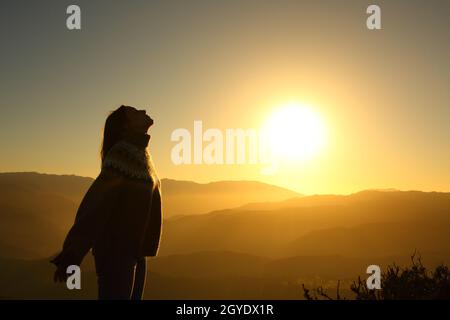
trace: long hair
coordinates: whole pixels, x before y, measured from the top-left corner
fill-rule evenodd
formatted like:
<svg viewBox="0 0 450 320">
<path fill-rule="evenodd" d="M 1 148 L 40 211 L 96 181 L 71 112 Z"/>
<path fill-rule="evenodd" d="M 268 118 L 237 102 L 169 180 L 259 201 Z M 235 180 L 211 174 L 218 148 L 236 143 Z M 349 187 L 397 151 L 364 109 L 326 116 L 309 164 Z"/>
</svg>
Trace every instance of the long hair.
<svg viewBox="0 0 450 320">
<path fill-rule="evenodd" d="M 117 109 L 111 112 L 106 119 L 104 128 L 102 145 L 101 150 L 101 161 L 102 167 L 105 158 L 108 152 L 112 146 L 125 137 L 128 133 L 126 129 L 127 118 L 125 113 L 127 106 L 122 105 Z M 155 185 L 160 186 L 161 183 L 154 165 L 151 155 L 145 150 L 149 172 Z"/>
<path fill-rule="evenodd" d="M 117 109 L 111 112 L 108 116 L 105 123 L 103 134 L 103 138 L 101 150 L 101 159 L 102 165 L 106 155 L 113 145 L 120 140 L 125 136 L 125 125 L 127 120 L 125 112 L 126 111 L 126 107 L 122 105 Z"/>
</svg>

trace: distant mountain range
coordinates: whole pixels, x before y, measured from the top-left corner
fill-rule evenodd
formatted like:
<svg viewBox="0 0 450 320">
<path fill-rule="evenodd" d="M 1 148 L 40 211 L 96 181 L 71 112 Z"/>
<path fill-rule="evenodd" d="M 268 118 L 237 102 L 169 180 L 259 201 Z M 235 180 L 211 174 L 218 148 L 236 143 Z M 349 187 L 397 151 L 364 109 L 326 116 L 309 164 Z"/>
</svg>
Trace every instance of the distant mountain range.
<svg viewBox="0 0 450 320">
<path fill-rule="evenodd" d="M 210 298 L 225 299 L 302 299 L 300 283 L 336 285 L 337 280 L 349 281 L 359 275 L 365 275 L 365 268 L 370 264 L 385 266 L 389 263 L 406 264 L 411 254 L 418 249 L 425 264 L 450 263 L 450 193 L 386 190 L 368 190 L 349 195 L 329 195 L 301 196 L 291 191 L 262 183 L 242 181 L 228 181 L 205 184 L 164 179 L 162 183 L 165 214 L 160 255 L 150 260 L 146 297 L 154 299 L 206 299 Z M 96 289 L 94 267 L 90 255 L 86 258 L 82 268 L 84 276 L 84 291 L 71 292 L 50 282 L 53 270 L 47 258 L 57 252 L 73 220 L 80 201 L 93 179 L 74 176 L 62 176 L 33 173 L 1 173 L 0 178 L 0 298 L 94 298 Z"/>
<path fill-rule="evenodd" d="M 161 254 L 165 255 L 210 250 L 228 250 L 277 258 L 296 255 L 325 255 L 336 254 L 348 256 L 376 256 L 398 254 L 405 254 L 416 249 L 431 253 L 450 254 L 450 193 L 400 192 L 365 191 L 346 196 L 310 196 L 274 203 L 254 204 L 232 209 L 217 211 L 197 216 L 175 217 L 165 221 Z"/>
<path fill-rule="evenodd" d="M 261 182 L 251 181 L 220 181 L 201 184 L 190 181 L 184 181 L 169 179 L 162 179 L 164 210 L 165 217 L 171 217 L 175 215 L 198 214 L 220 209 L 230 208 L 265 199 L 267 201 L 280 201 L 301 195 L 293 191 Z M 34 172 L 14 172 L 12 173 L 0 173 L 0 191 L 6 189 L 12 191 L 8 195 L 14 195 L 16 191 L 20 197 L 24 192 L 45 195 L 58 196 L 79 204 L 82 197 L 93 182 L 93 178 L 70 175 L 43 174 Z M 25 202 L 27 197 L 21 197 Z M 7 198 L 6 194 L 1 198 Z"/>
<path fill-rule="evenodd" d="M 16 173 L 0 173 L 0 256 L 4 254 L 15 258 L 42 258 L 59 249 L 64 237 L 74 220 L 77 208 L 84 194 L 92 183 L 94 179 L 70 175 L 62 175 L 42 174 L 34 172 L 18 172 Z M 209 211 L 238 206 L 263 199 L 270 201 L 278 201 L 299 195 L 289 190 L 263 183 L 250 181 L 223 181 L 204 184 L 186 181 L 162 179 L 164 217 L 169 218 L 176 215 L 188 215 L 205 213 Z"/>
<path fill-rule="evenodd" d="M 189 181 L 183 181 L 168 179 L 162 179 L 162 186 L 165 217 L 168 218 L 177 215 L 186 215 L 201 214 L 216 210 L 237 207 L 252 202 L 261 201 L 262 198 L 266 201 L 280 201 L 300 196 L 300 194 L 284 188 L 264 183 L 253 181 L 221 181 L 202 184 Z"/>
</svg>

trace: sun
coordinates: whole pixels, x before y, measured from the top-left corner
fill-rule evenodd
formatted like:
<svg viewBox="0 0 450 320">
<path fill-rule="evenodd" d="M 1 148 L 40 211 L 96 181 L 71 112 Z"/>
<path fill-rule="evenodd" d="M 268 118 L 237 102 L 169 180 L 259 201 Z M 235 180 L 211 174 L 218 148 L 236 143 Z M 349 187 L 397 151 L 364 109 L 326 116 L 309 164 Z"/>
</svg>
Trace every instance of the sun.
<svg viewBox="0 0 450 320">
<path fill-rule="evenodd" d="M 303 104 L 293 103 L 289 103 L 278 108 L 271 114 L 270 114 L 262 128 L 269 149 L 273 156 L 285 160 L 298 160 L 311 158 L 319 153 L 324 148 L 326 134 L 325 125 L 319 113 L 312 108 Z"/>
</svg>

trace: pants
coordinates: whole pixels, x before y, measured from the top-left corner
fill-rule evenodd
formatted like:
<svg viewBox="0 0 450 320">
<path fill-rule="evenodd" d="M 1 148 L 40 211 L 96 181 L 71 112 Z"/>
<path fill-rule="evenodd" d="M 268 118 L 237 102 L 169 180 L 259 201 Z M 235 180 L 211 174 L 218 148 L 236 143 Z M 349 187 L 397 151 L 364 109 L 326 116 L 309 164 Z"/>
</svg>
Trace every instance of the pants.
<svg viewBox="0 0 450 320">
<path fill-rule="evenodd" d="M 138 259 L 134 258 L 115 257 L 114 255 L 95 255 L 95 261 L 98 285 L 98 300 L 142 300 L 145 285 L 146 271 L 146 258 L 144 257 Z"/>
</svg>

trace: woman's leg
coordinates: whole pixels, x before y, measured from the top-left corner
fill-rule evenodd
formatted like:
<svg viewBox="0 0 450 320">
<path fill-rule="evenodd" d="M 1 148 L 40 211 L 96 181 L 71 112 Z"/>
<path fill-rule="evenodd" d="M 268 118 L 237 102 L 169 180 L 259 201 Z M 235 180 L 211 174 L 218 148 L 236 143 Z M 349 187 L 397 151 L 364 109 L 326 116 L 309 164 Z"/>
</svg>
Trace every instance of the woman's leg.
<svg viewBox="0 0 450 320">
<path fill-rule="evenodd" d="M 111 255 L 107 255 L 102 257 L 95 256 L 95 260 L 98 280 L 98 300 L 128 300 L 130 299 L 133 286 L 134 274 L 134 270 L 136 262 L 132 260 L 120 258 L 115 258 Z"/>
<path fill-rule="evenodd" d="M 133 289 L 131 297 L 132 300 L 142 300 L 143 296 L 143 292 L 145 287 L 146 277 L 146 273 L 147 269 L 146 264 L 146 257 L 142 257 L 137 260 L 135 272 L 134 283 Z"/>
</svg>

